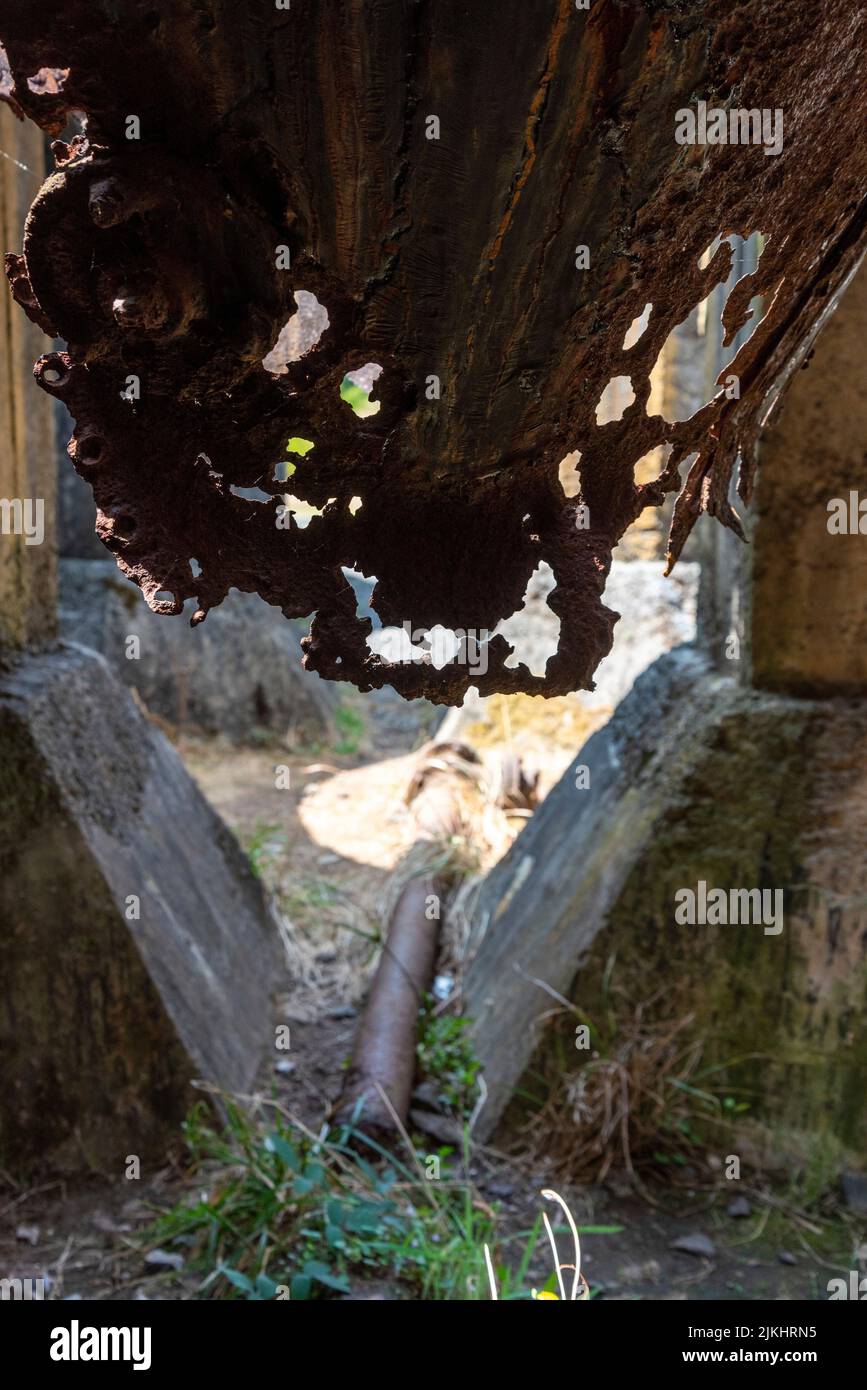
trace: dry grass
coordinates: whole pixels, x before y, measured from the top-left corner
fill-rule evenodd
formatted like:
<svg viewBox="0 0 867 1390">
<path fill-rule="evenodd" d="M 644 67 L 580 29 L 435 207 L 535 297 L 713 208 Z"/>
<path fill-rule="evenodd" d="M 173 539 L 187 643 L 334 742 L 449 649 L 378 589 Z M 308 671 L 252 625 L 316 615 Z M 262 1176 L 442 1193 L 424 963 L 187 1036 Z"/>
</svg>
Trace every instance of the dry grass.
<svg viewBox="0 0 867 1390">
<path fill-rule="evenodd" d="M 549 1160 L 561 1177 L 575 1183 L 600 1183 L 612 1169 L 622 1168 L 636 1181 L 665 1167 L 668 1187 L 684 1164 L 701 1164 L 702 1150 L 692 1127 L 699 1113 L 708 1118 L 718 1104 L 716 1098 L 693 1085 L 702 1050 L 701 1042 L 687 1036 L 695 1015 L 687 1013 L 677 1016 L 669 1009 L 659 1016 L 660 995 L 624 1014 L 609 1045 L 587 1054 L 588 1061 L 567 1073 L 555 1064 L 555 1049 L 549 1049 L 544 1077 L 548 1097 L 522 1129 L 522 1147 L 532 1160 Z"/>
</svg>

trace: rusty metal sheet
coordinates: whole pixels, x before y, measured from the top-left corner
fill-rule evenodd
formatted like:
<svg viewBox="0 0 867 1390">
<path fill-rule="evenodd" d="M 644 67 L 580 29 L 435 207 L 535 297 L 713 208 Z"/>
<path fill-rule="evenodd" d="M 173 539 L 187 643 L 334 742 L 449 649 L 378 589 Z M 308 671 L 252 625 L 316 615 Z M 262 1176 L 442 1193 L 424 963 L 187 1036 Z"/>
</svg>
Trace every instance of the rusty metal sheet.
<svg viewBox="0 0 867 1390">
<path fill-rule="evenodd" d="M 234 588 L 256 592 L 290 617 L 314 615 L 304 663 L 324 676 L 452 704 L 469 688 L 553 695 L 591 685 L 618 618 L 602 601 L 613 547 L 639 513 L 678 492 L 669 551 L 673 562 L 702 511 L 739 531 L 728 485 L 740 458 L 740 496 L 749 499 L 757 433 L 784 379 L 865 248 L 867 13 L 861 0 L 693 0 L 559 0 L 466 6 L 465 0 L 293 0 L 289 9 L 216 0 L 69 0 L 61 7 L 0 0 L 0 34 L 10 69 L 0 97 L 55 135 L 83 111 L 85 132 L 54 144 L 56 168 L 32 206 L 21 253 L 6 258 L 13 294 L 30 316 L 69 345 L 35 365 L 38 384 L 66 403 L 77 421 L 69 456 L 95 492 L 99 535 L 156 611 L 177 615 L 191 599 L 195 625 Z M 731 339 L 760 295 L 768 312 L 730 365 L 740 394 L 721 391 L 688 421 L 672 423 L 647 412 L 651 370 L 669 333 L 729 272 L 731 247 L 724 241 L 705 265 L 700 256 L 719 236 L 763 234 L 759 268 L 732 292 L 723 319 Z M 388 661 L 370 651 L 344 567 L 378 577 L 372 604 L 385 624 L 485 633 L 520 606 L 530 574 L 543 559 L 553 567 L 560 642 L 542 677 L 505 663 L 512 649 L 501 635 L 487 643 L 484 674 L 459 655 L 448 665 Z M 678 143 L 678 112 L 781 112 L 785 136 L 778 154 L 752 143 Z M 295 290 L 314 294 L 330 316 L 321 341 L 278 376 L 261 365 L 295 308 Z M 292 476 L 291 492 L 323 511 L 304 528 L 278 509 L 287 485 L 275 471 L 293 435 L 315 442 Z M 378 413 L 360 420 L 339 396 L 345 374 L 376 362 Z M 628 376 L 635 399 L 619 420 L 597 425 L 596 408 L 610 379 Z M 657 445 L 672 446 L 661 476 L 638 486 L 634 464 Z M 560 459 L 579 450 L 580 495 L 567 499 L 557 479 Z M 642 337 L 624 350 L 627 329 L 652 304 Z M 139 399 L 122 399 L 131 376 L 140 385 Z M 237 495 L 255 486 L 266 501 Z"/>
</svg>

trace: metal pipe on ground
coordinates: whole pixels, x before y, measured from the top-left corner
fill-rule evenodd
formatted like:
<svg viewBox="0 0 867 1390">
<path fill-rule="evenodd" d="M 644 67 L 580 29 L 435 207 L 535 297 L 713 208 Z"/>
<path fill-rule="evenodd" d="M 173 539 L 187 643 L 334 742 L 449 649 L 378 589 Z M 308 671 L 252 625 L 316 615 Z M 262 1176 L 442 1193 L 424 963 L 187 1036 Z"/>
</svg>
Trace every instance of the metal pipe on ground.
<svg viewBox="0 0 867 1390">
<path fill-rule="evenodd" d="M 392 1137 L 408 1119 L 416 1066 L 416 1045 L 419 1009 L 424 995 L 431 990 L 438 955 L 441 905 L 456 867 L 443 867 L 453 853 L 453 845 L 470 831 L 463 799 L 468 788 L 485 781 L 485 772 L 474 749 L 450 739 L 431 745 L 423 751 L 406 795 L 418 829 L 418 839 L 402 864 L 407 876 L 391 915 L 387 940 L 361 1018 L 353 1050 L 352 1061 L 335 1116 L 337 1123 L 347 1123 L 364 1132 Z M 513 758 L 512 779 L 515 783 L 505 800 L 533 805 L 535 792 L 531 776 Z M 502 769 L 495 780 L 502 794 L 506 777 Z"/>
<path fill-rule="evenodd" d="M 408 1115 L 416 1063 L 415 1043 L 419 1007 L 423 996 L 431 987 L 435 967 L 440 923 L 437 915 L 430 919 L 426 912 L 431 897 L 438 896 L 435 877 L 427 875 L 409 879 L 401 891 L 391 919 L 387 941 L 362 1016 L 353 1051 L 352 1062 L 337 1114 L 338 1122 L 350 1122 L 366 1132 L 396 1132 L 395 1118 L 382 1099 L 378 1086 L 386 1093 L 395 1113 L 403 1123 Z"/>
</svg>

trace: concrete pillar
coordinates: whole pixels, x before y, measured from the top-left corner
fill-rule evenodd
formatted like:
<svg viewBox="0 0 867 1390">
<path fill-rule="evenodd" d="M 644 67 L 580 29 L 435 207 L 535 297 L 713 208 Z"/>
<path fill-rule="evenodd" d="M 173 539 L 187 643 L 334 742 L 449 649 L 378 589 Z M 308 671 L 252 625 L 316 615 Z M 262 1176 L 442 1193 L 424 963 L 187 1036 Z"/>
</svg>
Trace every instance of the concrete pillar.
<svg viewBox="0 0 867 1390">
<path fill-rule="evenodd" d="M 864 345 L 867 332 L 867 265 L 859 270 L 817 341 L 811 357 L 789 387 L 778 416 L 763 437 L 751 540 L 752 573 L 748 593 L 752 611 L 751 661 L 753 685 L 763 689 L 808 696 L 867 693 L 867 534 L 831 534 L 828 504 L 834 499 L 867 498 L 867 381 L 864 370 Z"/>
<path fill-rule="evenodd" d="M 859 534 L 857 503 L 867 492 L 867 393 L 861 351 L 867 324 L 867 266 L 853 278 L 761 442 L 761 466 L 747 548 L 704 520 L 712 544 L 699 651 L 681 648 L 649 667 L 604 729 L 594 735 L 482 887 L 472 920 L 479 946 L 465 977 L 464 996 L 488 1090 L 476 1133 L 491 1134 L 532 1057 L 536 1092 L 541 1078 L 561 1087 L 565 1057 L 577 1072 L 589 1061 L 570 1045 L 576 1019 L 564 1014 L 559 1038 L 543 1042 L 542 1021 L 551 1015 L 551 995 L 570 995 L 581 1017 L 607 1033 L 601 1051 L 628 1030 L 636 1005 L 654 1001 L 648 1022 L 684 1021 L 680 1041 L 697 1045 L 713 1089 L 750 1107 L 737 1121 L 714 1113 L 707 1134 L 722 1150 L 772 1163 L 820 1159 L 830 1175 L 834 1164 L 862 1167 L 867 1136 L 865 991 L 867 987 L 867 785 L 867 532 Z M 758 891 L 763 915 L 677 918 L 676 903 L 701 885 L 724 894 L 729 904 Z M 829 532 L 828 502 L 855 494 L 855 534 Z M 741 599 L 741 660 L 720 659 L 729 626 L 736 618 Z"/>
<path fill-rule="evenodd" d="M 45 643 L 54 636 L 56 625 L 56 525 L 55 442 L 52 403 L 36 390 L 21 364 L 32 363 L 53 344 L 15 305 L 4 284 L 0 298 L 0 578 L 0 650 Z M 34 125 L 18 121 L 7 104 L 0 103 L 0 249 L 17 248 L 26 212 L 45 176 L 44 136 Z M 44 534 L 41 543 L 29 543 L 21 524 L 38 517 L 40 503 Z M 31 539 L 35 539 L 36 529 L 31 526 Z"/>
</svg>

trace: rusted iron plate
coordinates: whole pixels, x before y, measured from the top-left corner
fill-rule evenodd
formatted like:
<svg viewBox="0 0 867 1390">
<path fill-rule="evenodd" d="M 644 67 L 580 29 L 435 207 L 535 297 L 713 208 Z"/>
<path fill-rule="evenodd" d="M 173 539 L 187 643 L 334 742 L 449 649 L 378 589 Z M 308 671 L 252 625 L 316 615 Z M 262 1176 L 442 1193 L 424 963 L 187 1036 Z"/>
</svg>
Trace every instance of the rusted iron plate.
<svg viewBox="0 0 867 1390">
<path fill-rule="evenodd" d="M 749 499 L 757 432 L 785 376 L 865 248 L 867 14 L 861 0 L 678 1 L 593 0 L 587 12 L 570 0 L 466 6 L 465 0 L 375 0 L 246 7 L 219 0 L 171 4 L 70 0 L 61 8 L 0 0 L 0 32 L 14 86 L 0 82 L 0 97 L 55 134 L 75 111 L 87 113 L 86 135 L 54 146 L 58 169 L 34 201 L 21 254 L 7 258 L 14 296 L 29 314 L 69 345 L 35 366 L 38 383 L 68 404 L 77 422 L 69 454 L 95 491 L 100 536 L 157 611 L 178 614 L 191 599 L 195 624 L 234 587 L 259 594 L 291 618 L 315 613 L 304 662 L 327 677 L 451 704 L 469 688 L 551 695 L 589 687 L 618 617 L 601 601 L 613 547 L 643 509 L 678 491 L 670 547 L 673 562 L 702 511 L 739 530 L 728 487 L 739 457 L 741 497 Z M 760 295 L 768 313 L 730 365 L 739 395 L 723 390 L 690 420 L 674 423 L 647 413 L 651 370 L 669 333 L 729 272 L 728 242 L 700 267 L 701 254 L 721 235 L 763 233 L 759 269 L 731 294 L 723 320 L 732 337 Z M 378 577 L 373 603 L 384 624 L 486 633 L 521 604 L 529 576 L 542 559 L 554 568 L 561 642 L 543 677 L 505 664 L 512 648 L 497 636 L 474 663 L 464 646 L 449 665 L 388 661 L 370 651 L 344 567 Z M 769 145 L 781 115 L 782 148 L 728 142 L 679 144 L 685 109 L 697 113 L 766 112 Z M 321 342 L 279 376 L 261 366 L 295 307 L 294 290 L 314 293 L 330 317 Z M 380 412 L 360 420 L 339 396 L 343 376 L 373 361 L 383 368 L 374 390 Z M 596 408 L 610 379 L 628 376 L 635 399 L 619 420 L 597 425 Z M 275 465 L 295 461 L 291 492 L 323 511 L 303 529 L 277 510 L 287 486 Z M 657 480 L 636 486 L 634 464 L 660 444 L 672 450 Z M 566 499 L 557 479 L 560 459 L 579 450 L 580 495 Z M 646 331 L 626 350 L 627 330 L 651 303 Z M 315 441 L 304 458 L 285 453 L 291 436 Z M 270 500 L 253 501 L 232 490 L 253 486 Z M 141 394 L 121 399 L 132 376 Z"/>
</svg>

